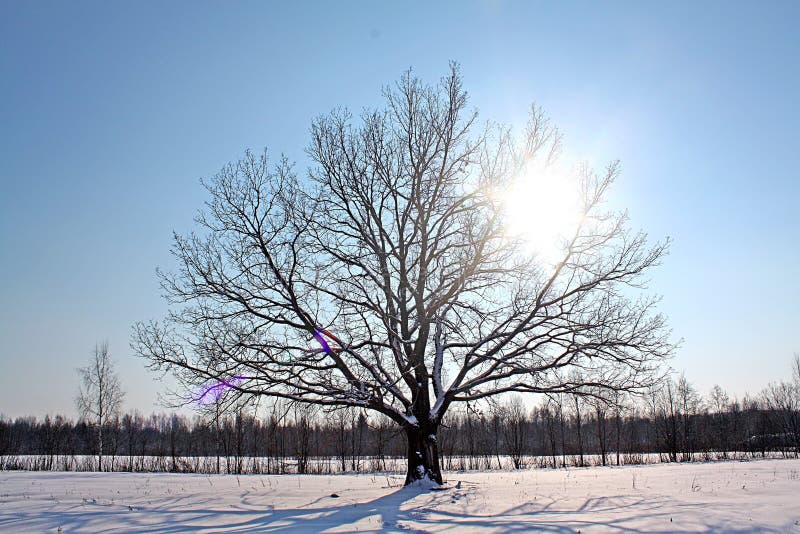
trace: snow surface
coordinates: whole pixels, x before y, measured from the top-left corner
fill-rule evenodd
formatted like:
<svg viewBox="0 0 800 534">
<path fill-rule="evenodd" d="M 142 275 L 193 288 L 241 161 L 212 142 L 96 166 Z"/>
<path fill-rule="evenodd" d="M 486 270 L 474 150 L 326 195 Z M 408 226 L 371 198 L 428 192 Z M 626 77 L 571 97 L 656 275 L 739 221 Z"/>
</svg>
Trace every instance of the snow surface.
<svg viewBox="0 0 800 534">
<path fill-rule="evenodd" d="M 753 532 L 800 532 L 800 460 L 764 460 L 760 461 L 676 464 L 556 470 L 548 469 L 498 472 L 447 472 L 448 489 L 436 491 L 400 487 L 404 477 L 393 474 L 369 475 L 286 475 L 280 476 L 38 472 L 0 472 L 0 531 L 9 532 L 182 532 L 189 531 L 244 532 L 458 531 L 531 532 Z"/>
</svg>

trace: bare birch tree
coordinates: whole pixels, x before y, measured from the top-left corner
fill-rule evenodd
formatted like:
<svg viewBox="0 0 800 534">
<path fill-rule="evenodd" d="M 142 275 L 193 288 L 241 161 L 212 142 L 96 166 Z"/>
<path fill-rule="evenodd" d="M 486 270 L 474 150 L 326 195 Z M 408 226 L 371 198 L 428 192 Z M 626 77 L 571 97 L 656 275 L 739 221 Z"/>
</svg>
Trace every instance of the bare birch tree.
<svg viewBox="0 0 800 534">
<path fill-rule="evenodd" d="M 408 446 L 407 484 L 422 479 L 442 482 L 436 435 L 443 416 L 454 403 L 478 401 L 504 392 L 580 394 L 601 389 L 630 390 L 649 386 L 673 348 L 664 317 L 655 312 L 656 297 L 638 296 L 646 275 L 666 254 L 667 242 L 649 245 L 645 234 L 629 230 L 625 214 L 605 211 L 603 199 L 620 170 L 616 162 L 599 174 L 585 166 L 579 169 L 582 215 L 573 232 L 563 240 L 558 260 L 548 261 L 526 252 L 525 244 L 508 232 L 501 197 L 515 178 L 535 163 L 546 167 L 558 157 L 561 135 L 538 108 L 533 107 L 525 132 L 517 138 L 509 128 L 479 125 L 476 111 L 470 111 L 457 66 L 435 86 L 428 86 L 408 73 L 385 91 L 386 107 L 363 112 L 358 120 L 342 109 L 314 120 L 308 154 L 314 164 L 306 177 L 298 177 L 285 159 L 272 166 L 267 156 L 249 153 L 204 182 L 211 199 L 197 219 L 201 234 L 175 235 L 173 252 L 179 266 L 176 272 L 162 274 L 163 287 L 174 309 L 164 321 L 137 324 L 132 347 L 158 370 L 173 372 L 193 393 L 222 383 L 232 395 L 277 397 L 307 403 L 375 410 L 404 429 Z M 572 368 L 580 369 L 580 381 L 565 379 Z"/>
<path fill-rule="evenodd" d="M 124 394 L 120 381 L 114 369 L 114 365 L 108 350 L 108 343 L 104 342 L 94 348 L 89 365 L 77 370 L 81 376 L 81 384 L 76 401 L 77 408 L 81 417 L 88 419 L 96 426 L 97 438 L 98 470 L 103 471 L 104 427 L 112 420 L 118 416 Z"/>
</svg>

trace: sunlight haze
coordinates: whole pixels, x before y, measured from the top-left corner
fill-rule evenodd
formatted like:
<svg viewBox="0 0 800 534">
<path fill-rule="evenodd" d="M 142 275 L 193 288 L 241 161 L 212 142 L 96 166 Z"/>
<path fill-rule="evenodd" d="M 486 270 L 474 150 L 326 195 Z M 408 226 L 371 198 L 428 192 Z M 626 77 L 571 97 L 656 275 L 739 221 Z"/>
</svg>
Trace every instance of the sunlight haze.
<svg viewBox="0 0 800 534">
<path fill-rule="evenodd" d="M 300 176 L 307 177 L 311 120 L 341 106 L 355 113 L 382 105 L 381 90 L 408 70 L 430 83 L 447 74 L 449 61 L 458 61 L 471 108 L 479 110 L 479 121 L 500 122 L 522 132 L 532 102 L 564 133 L 562 162 L 567 166 L 586 160 L 599 171 L 619 159 L 622 172 L 608 195 L 608 207 L 628 211 L 631 228 L 646 231 L 651 242 L 672 239 L 669 256 L 650 273 L 649 290 L 664 297 L 657 310 L 668 316 L 675 340 L 684 340 L 670 364 L 704 395 L 717 383 L 732 396 L 755 395 L 768 384 L 789 377 L 792 355 L 800 351 L 800 161 L 800 34 L 797 30 L 800 3 L 678 2 L 674 3 L 508 2 L 380 3 L 160 2 L 2 2 L 0 9 L 0 327 L 0 414 L 5 417 L 59 413 L 74 417 L 79 374 L 97 343 L 107 341 L 125 391 L 124 410 L 165 411 L 158 397 L 176 384 L 147 370 L 130 348 L 133 323 L 164 317 L 167 310 L 155 269 L 175 270 L 171 251 L 173 231 L 186 235 L 196 229 L 193 219 L 209 198 L 200 183 L 249 149 L 267 151 L 274 162 L 284 153 Z M 543 249 L 574 223 L 573 199 L 564 182 L 534 172 L 512 188 L 506 200 L 512 224 Z"/>
</svg>

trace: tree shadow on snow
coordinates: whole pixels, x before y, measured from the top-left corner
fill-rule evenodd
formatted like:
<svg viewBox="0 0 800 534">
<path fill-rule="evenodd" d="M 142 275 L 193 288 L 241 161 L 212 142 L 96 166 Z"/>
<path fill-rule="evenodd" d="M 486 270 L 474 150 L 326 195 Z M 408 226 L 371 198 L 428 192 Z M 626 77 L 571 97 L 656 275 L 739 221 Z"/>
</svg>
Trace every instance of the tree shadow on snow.
<svg viewBox="0 0 800 534">
<path fill-rule="evenodd" d="M 85 503 L 66 510 L 9 513 L 0 515 L 0 531 L 20 529 L 39 531 L 59 529 L 60 532 L 119 531 L 121 525 L 124 530 L 142 533 L 173 533 L 198 531 L 231 532 L 319 532 L 335 528 L 346 530 L 346 526 L 370 518 L 367 530 L 389 532 L 394 531 L 413 532 L 414 529 L 401 524 L 405 520 L 415 520 L 420 512 L 413 507 L 405 510 L 401 509 L 405 503 L 427 492 L 411 487 L 399 489 L 368 502 L 356 502 L 343 498 L 322 497 L 298 508 L 274 508 L 268 504 L 268 497 L 247 492 L 242 493 L 240 504 L 222 508 L 209 501 L 192 503 L 192 509 L 181 510 L 181 497 L 175 496 L 169 498 L 157 497 L 153 506 L 144 505 L 132 507 L 120 504 Z"/>
<path fill-rule="evenodd" d="M 357 522 L 361 530 L 387 532 L 426 532 L 428 528 L 439 530 L 488 530 L 506 532 L 535 532 L 574 533 L 585 529 L 612 532 L 638 532 L 636 525 L 646 524 L 648 532 L 673 533 L 676 528 L 698 532 L 729 532 L 741 534 L 748 532 L 780 533 L 793 526 L 780 529 L 754 525 L 751 529 L 730 525 L 670 522 L 671 516 L 680 521 L 684 511 L 695 517 L 704 504 L 677 503 L 666 498 L 625 495 L 588 498 L 577 506 L 575 500 L 539 495 L 533 500 L 492 514 L 476 513 L 487 508 L 480 501 L 486 497 L 471 488 L 429 492 L 413 486 L 395 490 L 371 501 L 359 502 L 343 497 L 339 499 L 323 496 L 300 507 L 275 509 L 268 504 L 269 496 L 244 491 L 237 505 L 222 507 L 212 501 L 192 502 L 193 509 L 181 511 L 182 498 L 159 499 L 157 505 L 132 508 L 124 505 L 104 504 L 76 506 L 68 510 L 47 512 L 15 513 L 0 515 L 0 530 L 14 529 L 15 525 L 27 530 L 49 530 L 59 526 L 62 532 L 119 530 L 121 525 L 124 530 L 145 533 L 172 533 L 198 531 L 233 532 L 321 532 L 334 528 L 341 531 L 354 530 Z"/>
<path fill-rule="evenodd" d="M 777 534 L 788 532 L 796 523 L 790 522 L 779 528 L 756 525 L 744 527 L 726 523 L 697 521 L 695 515 L 683 516 L 684 512 L 701 512 L 709 507 L 707 503 L 681 503 L 664 498 L 635 495 L 624 495 L 586 498 L 582 504 L 576 506 L 575 500 L 538 495 L 536 499 L 492 514 L 472 514 L 464 510 L 450 511 L 430 502 L 431 513 L 427 516 L 415 518 L 416 526 L 424 528 L 427 524 L 443 530 L 451 529 L 503 532 L 575 533 L 588 530 L 592 532 L 616 532 L 623 533 L 646 532 L 658 534 L 671 534 L 677 530 L 704 533 L 724 532 L 734 534 L 757 533 Z M 642 524 L 648 525 L 642 530 Z"/>
</svg>

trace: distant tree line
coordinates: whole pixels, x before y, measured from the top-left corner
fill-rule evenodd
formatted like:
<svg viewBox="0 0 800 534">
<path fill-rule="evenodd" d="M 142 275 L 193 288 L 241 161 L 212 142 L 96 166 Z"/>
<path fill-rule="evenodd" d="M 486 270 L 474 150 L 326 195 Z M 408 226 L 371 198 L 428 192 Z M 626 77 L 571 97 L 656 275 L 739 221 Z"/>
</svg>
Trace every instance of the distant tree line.
<svg viewBox="0 0 800 534">
<path fill-rule="evenodd" d="M 796 359 L 793 380 L 770 385 L 757 396 L 732 399 L 717 385 L 705 398 L 683 377 L 667 381 L 644 397 L 580 397 L 563 394 L 544 397 L 534 406 L 527 406 L 519 396 L 490 404 L 470 406 L 450 413 L 442 428 L 442 468 L 452 470 L 610 465 L 774 456 L 797 457 L 800 450 L 800 363 Z M 401 470 L 406 448 L 391 421 L 352 408 L 330 411 L 293 405 L 272 405 L 268 409 L 240 406 L 224 409 L 217 403 L 194 417 L 164 414 L 145 416 L 133 411 L 106 421 L 102 430 L 104 470 L 230 473 L 323 473 Z M 87 418 L 76 421 L 60 416 L 40 418 L 0 419 L 0 469 L 73 470 L 97 470 L 99 457 L 96 422 Z"/>
</svg>

